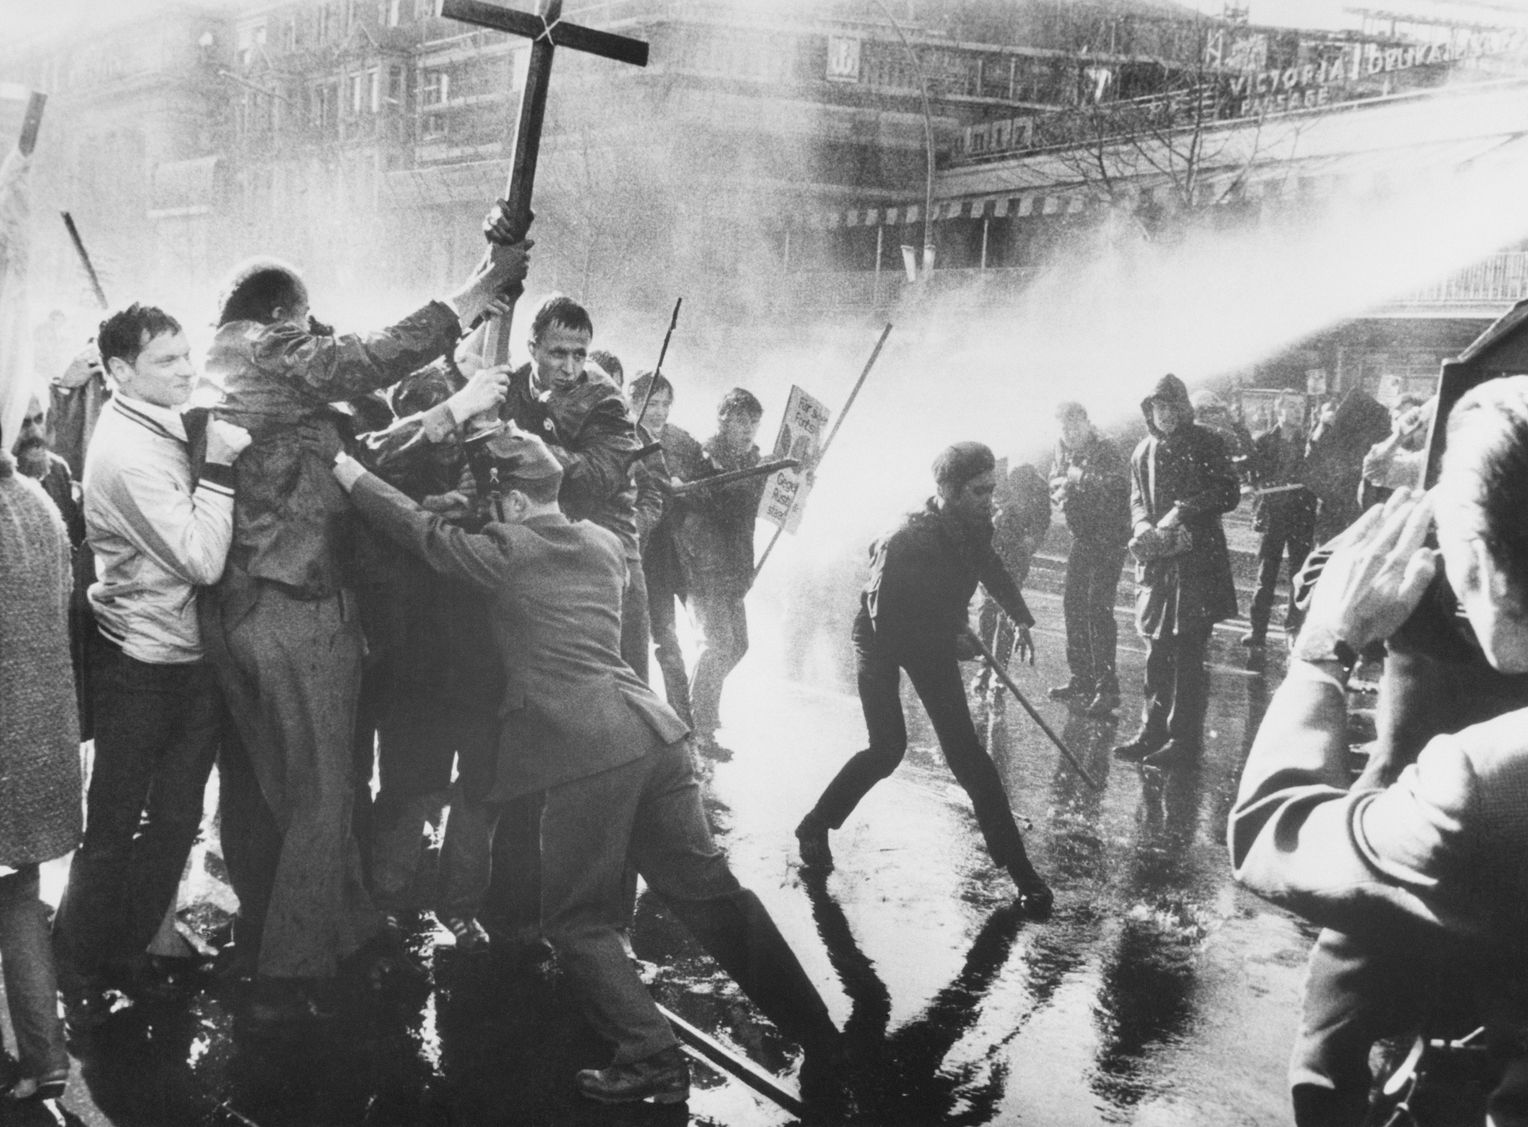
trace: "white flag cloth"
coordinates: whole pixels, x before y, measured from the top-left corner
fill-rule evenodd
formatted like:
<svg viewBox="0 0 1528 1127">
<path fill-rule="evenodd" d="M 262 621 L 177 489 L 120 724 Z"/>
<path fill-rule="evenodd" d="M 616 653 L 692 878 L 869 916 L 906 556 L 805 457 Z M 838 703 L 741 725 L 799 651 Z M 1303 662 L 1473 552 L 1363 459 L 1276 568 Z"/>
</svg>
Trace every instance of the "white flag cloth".
<svg viewBox="0 0 1528 1127">
<path fill-rule="evenodd" d="M 20 430 L 34 382 L 31 327 L 27 297 L 31 199 L 29 181 L 32 158 L 13 148 L 0 167 L 0 437 L 0 443 L 8 452 Z"/>
</svg>

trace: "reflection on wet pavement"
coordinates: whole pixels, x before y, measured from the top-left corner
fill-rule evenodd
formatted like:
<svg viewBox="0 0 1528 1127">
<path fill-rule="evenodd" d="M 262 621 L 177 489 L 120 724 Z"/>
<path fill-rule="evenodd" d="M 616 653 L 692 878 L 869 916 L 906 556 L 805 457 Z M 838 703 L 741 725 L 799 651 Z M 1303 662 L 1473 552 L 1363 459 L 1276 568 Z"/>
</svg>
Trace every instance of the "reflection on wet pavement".
<svg viewBox="0 0 1528 1127">
<path fill-rule="evenodd" d="M 1017 681 L 1104 789 L 1090 789 L 1013 702 L 979 700 L 975 717 L 1006 783 L 1036 865 L 1058 891 L 1052 918 L 1030 921 L 1012 907 L 1012 881 L 987 858 L 967 798 L 950 776 L 920 708 L 911 706 L 909 757 L 834 836 L 835 872 L 808 879 L 797 864 L 792 826 L 865 736 L 856 698 L 845 688 L 780 681 L 746 663 L 729 683 L 724 736 L 737 758 L 711 769 L 708 812 L 740 879 L 764 900 L 847 1033 L 866 1124 L 1280 1124 L 1288 1121 L 1283 1075 L 1310 933 L 1232 885 L 1221 839 L 1237 776 L 1270 684 L 1220 637 L 1211 660 L 1243 664 L 1213 677 L 1209 736 L 1203 762 L 1163 774 L 1114 762 L 1108 750 L 1132 730 L 1142 656 L 1121 645 L 1126 702 L 1116 722 L 1083 719 L 1044 699 L 1043 686 L 1064 678 L 1060 632 L 1040 631 L 1041 665 L 1014 670 Z M 63 1103 L 71 1123 L 153 1127 L 181 1124 L 273 1127 L 519 1124 L 701 1124 L 776 1127 L 792 1117 L 713 1067 L 698 1064 L 688 1106 L 611 1108 L 580 1102 L 571 1089 L 574 1070 L 607 1063 L 608 1052 L 583 1025 L 554 967 L 455 958 L 448 935 L 420 916 L 417 942 L 433 949 L 434 988 L 355 993 L 332 1028 L 275 1043 L 246 1036 L 239 1025 L 240 987 L 206 973 L 183 998 L 123 1005 L 102 1028 L 73 1043 L 80 1070 Z M 681 925 L 644 893 L 639 902 L 633 944 L 657 999 L 792 1086 L 802 1057 L 701 953 Z M 223 889 L 215 879 L 182 914 L 212 924 Z M 1034 598 L 1041 622 L 1059 622 L 1057 599 Z"/>
</svg>

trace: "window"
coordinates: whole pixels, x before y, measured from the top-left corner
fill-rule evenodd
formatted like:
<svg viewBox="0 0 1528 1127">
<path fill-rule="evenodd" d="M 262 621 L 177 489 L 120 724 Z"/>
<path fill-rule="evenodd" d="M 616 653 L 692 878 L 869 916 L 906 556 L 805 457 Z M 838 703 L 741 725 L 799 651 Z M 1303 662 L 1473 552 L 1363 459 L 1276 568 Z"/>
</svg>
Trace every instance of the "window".
<svg viewBox="0 0 1528 1127">
<path fill-rule="evenodd" d="M 406 88 L 405 68 L 400 65 L 391 65 L 388 72 L 388 86 L 387 99 L 389 103 L 395 106 L 402 107 L 405 98 Z"/>
<path fill-rule="evenodd" d="M 373 69 L 367 72 L 367 95 L 371 113 L 375 114 L 379 112 L 381 107 L 381 98 L 380 75 L 378 69 Z"/>
<path fill-rule="evenodd" d="M 350 96 L 349 100 L 351 116 L 358 116 L 362 113 L 365 103 L 366 77 L 363 73 L 350 76 Z"/>
<path fill-rule="evenodd" d="M 385 0 L 385 11 L 384 24 L 389 27 L 397 27 L 401 23 L 403 0 Z"/>
<path fill-rule="evenodd" d="M 420 87 L 420 106 L 436 106 L 445 104 L 449 99 L 450 76 L 447 71 L 427 69 L 422 72 Z"/>
</svg>

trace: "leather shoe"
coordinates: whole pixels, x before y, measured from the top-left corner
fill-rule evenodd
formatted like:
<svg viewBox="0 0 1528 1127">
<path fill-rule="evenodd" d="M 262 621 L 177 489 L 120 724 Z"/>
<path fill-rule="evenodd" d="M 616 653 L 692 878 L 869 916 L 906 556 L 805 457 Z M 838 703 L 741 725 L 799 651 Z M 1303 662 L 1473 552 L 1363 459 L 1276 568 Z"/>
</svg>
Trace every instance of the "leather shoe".
<svg viewBox="0 0 1528 1127">
<path fill-rule="evenodd" d="M 690 1080 L 689 1067 L 681 1049 L 675 1045 L 636 1062 L 615 1064 L 600 1070 L 586 1069 L 578 1072 L 574 1080 L 579 1093 L 589 1099 L 608 1104 L 634 1102 L 649 1099 L 661 1104 L 678 1104 L 688 1099 Z"/>
<path fill-rule="evenodd" d="M 1016 904 L 1027 914 L 1039 919 L 1049 915 L 1054 903 L 1054 893 L 1042 878 L 1031 868 L 1024 871 L 1010 871 L 1018 889 Z"/>
<path fill-rule="evenodd" d="M 1138 734 L 1125 744 L 1115 747 L 1112 752 L 1114 758 L 1131 762 L 1142 761 L 1162 747 L 1166 741 L 1151 737 L 1143 732 Z"/>
<path fill-rule="evenodd" d="M 1178 766 L 1197 761 L 1200 754 L 1200 748 L 1181 740 L 1171 739 L 1160 748 L 1143 759 L 1142 764 L 1147 767 L 1162 768 Z"/>
<path fill-rule="evenodd" d="M 1241 644 L 1250 648 L 1261 648 L 1265 646 L 1266 642 L 1266 631 L 1252 630 L 1242 636 L 1240 640 Z"/>
<path fill-rule="evenodd" d="M 332 1020 L 335 1013 L 319 1002 L 315 983 L 309 980 L 276 978 L 261 976 L 255 980 L 253 995 L 243 1014 L 245 1031 L 257 1036 L 280 1036 L 303 1027 L 309 1027 Z"/>
<path fill-rule="evenodd" d="M 1048 690 L 1048 696 L 1050 700 L 1064 701 L 1073 699 L 1084 695 L 1088 687 L 1074 680 L 1064 685 L 1054 687 Z"/>
<path fill-rule="evenodd" d="M 798 825 L 795 830 L 801 860 L 804 867 L 825 872 L 831 871 L 834 863 L 828 839 L 829 829 L 826 823 L 809 814 Z"/>
</svg>

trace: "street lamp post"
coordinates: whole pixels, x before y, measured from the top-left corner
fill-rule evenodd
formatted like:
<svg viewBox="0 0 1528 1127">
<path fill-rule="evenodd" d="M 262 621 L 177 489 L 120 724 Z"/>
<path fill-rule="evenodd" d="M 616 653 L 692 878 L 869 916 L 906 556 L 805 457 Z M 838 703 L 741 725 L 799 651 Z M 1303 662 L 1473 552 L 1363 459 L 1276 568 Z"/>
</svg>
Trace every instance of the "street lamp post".
<svg viewBox="0 0 1528 1127">
<path fill-rule="evenodd" d="M 921 275 L 912 256 L 912 247 L 903 247 L 904 261 L 910 280 L 925 276 L 932 270 L 934 261 L 934 246 L 932 234 L 932 215 L 935 169 L 935 151 L 927 77 L 918 54 L 913 48 L 900 25 L 882 0 L 875 0 L 876 5 L 893 28 L 909 58 L 920 87 L 926 150 L 926 181 L 923 214 L 923 258 Z"/>
</svg>

